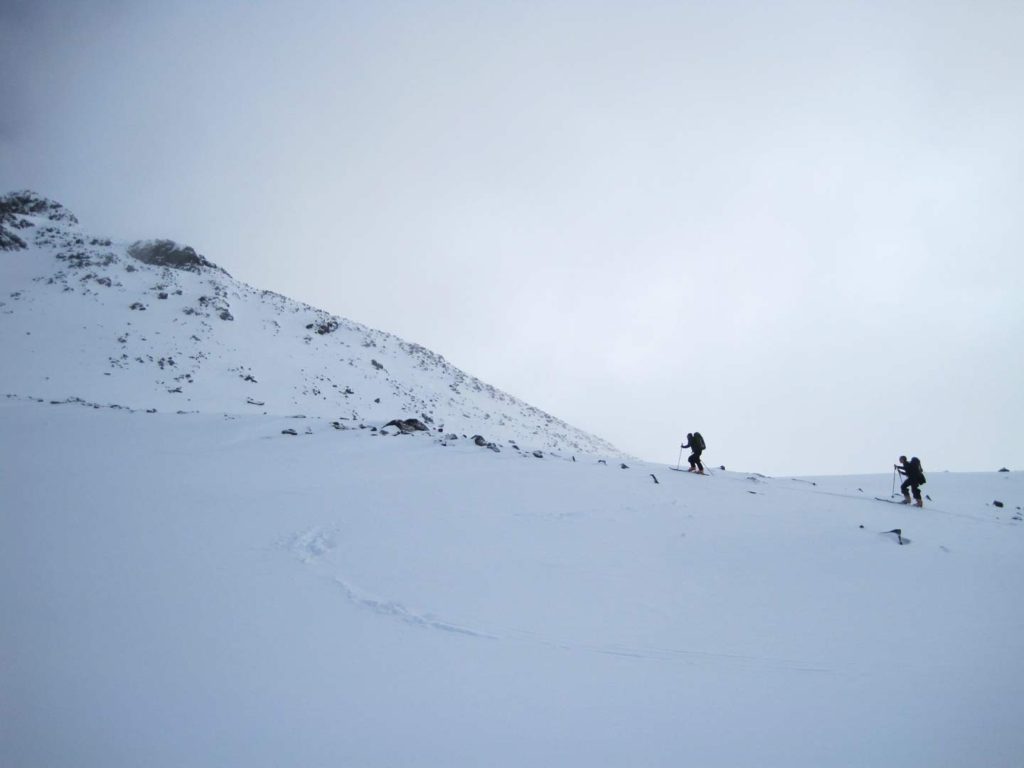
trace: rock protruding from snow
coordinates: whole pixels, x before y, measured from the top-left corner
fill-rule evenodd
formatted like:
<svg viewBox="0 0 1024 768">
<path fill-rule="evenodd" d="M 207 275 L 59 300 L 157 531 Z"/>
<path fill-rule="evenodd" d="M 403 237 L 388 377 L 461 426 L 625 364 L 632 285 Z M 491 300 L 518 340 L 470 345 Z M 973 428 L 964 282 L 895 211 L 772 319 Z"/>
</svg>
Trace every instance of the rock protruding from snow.
<svg viewBox="0 0 1024 768">
<path fill-rule="evenodd" d="M 419 420 L 414 418 L 409 419 L 396 419 L 387 423 L 384 427 L 395 426 L 403 434 L 410 434 L 419 431 L 427 431 L 428 427 Z"/>
<path fill-rule="evenodd" d="M 66 225 L 78 225 L 78 220 L 74 215 L 60 204 L 29 190 L 8 193 L 0 198 L 0 250 L 12 251 L 26 249 L 29 244 L 14 230 L 21 230 L 34 226 L 33 222 L 29 221 L 24 217 L 40 217 L 55 223 Z"/>
<path fill-rule="evenodd" d="M 56 223 L 78 225 L 78 219 L 67 209 L 59 203 L 30 190 L 24 190 L 9 193 L 0 197 L 0 218 L 8 216 L 27 216 L 42 217 Z"/>
<path fill-rule="evenodd" d="M 223 269 L 211 262 L 191 248 L 166 239 L 145 241 L 137 241 L 128 247 L 128 255 L 146 264 L 157 266 L 162 266 L 199 273 L 202 268 L 212 269 L 227 274 Z"/>
</svg>

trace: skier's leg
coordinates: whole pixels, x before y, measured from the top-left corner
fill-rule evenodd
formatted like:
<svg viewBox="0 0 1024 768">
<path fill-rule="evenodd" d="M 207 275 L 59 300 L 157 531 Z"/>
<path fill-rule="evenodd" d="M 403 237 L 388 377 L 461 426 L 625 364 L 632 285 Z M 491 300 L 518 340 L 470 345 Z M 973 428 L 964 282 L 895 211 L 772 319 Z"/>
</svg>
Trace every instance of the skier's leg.
<svg viewBox="0 0 1024 768">
<path fill-rule="evenodd" d="M 909 504 L 911 503 L 910 486 L 911 488 L 911 480 L 907 479 L 901 485 L 901 491 L 904 498 L 904 503 Z"/>
</svg>

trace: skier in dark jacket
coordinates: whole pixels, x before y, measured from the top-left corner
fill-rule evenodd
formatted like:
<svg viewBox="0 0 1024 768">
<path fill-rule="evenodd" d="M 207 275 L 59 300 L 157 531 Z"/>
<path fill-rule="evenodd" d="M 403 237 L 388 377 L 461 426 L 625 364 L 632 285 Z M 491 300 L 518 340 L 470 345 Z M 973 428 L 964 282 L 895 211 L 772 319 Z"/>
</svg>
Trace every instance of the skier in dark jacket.
<svg viewBox="0 0 1024 768">
<path fill-rule="evenodd" d="M 913 457 L 908 463 L 907 456 L 899 456 L 900 464 L 894 465 L 895 469 L 906 478 L 900 487 L 906 504 L 911 504 L 911 493 L 913 494 L 914 504 L 919 507 L 923 507 L 922 495 L 919 486 L 926 483 L 921 463 L 918 457 Z"/>
<path fill-rule="evenodd" d="M 700 456 L 706 446 L 702 437 L 699 432 L 695 433 L 687 433 L 687 442 L 680 447 L 683 448 L 689 448 L 692 452 L 688 459 L 690 466 L 688 471 L 700 474 L 704 474 L 704 468 L 701 462 Z"/>
</svg>

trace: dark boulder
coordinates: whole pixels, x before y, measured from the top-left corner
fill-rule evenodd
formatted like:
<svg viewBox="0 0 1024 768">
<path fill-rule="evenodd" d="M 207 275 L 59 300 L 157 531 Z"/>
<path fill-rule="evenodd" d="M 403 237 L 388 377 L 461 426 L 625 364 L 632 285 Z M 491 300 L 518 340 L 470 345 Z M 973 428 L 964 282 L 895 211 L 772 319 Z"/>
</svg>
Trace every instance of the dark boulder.
<svg viewBox="0 0 1024 768">
<path fill-rule="evenodd" d="M 472 439 L 477 446 L 487 448 L 495 452 L 500 452 L 501 450 L 499 446 L 492 442 L 487 441 L 482 435 L 474 435 Z"/>
<path fill-rule="evenodd" d="M 422 422 L 417 419 L 396 419 L 387 423 L 385 427 L 395 426 L 402 434 L 410 434 L 419 431 L 427 431 L 428 429 Z"/>
</svg>

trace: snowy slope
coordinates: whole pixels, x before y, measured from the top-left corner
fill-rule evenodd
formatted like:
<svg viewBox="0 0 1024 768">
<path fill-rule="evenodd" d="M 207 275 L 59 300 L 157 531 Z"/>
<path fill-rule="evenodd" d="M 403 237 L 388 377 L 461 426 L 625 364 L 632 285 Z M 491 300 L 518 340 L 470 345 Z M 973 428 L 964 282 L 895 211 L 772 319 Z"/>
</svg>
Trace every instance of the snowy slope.
<svg viewBox="0 0 1024 768">
<path fill-rule="evenodd" d="M 815 766 L 1017 766 L 1024 751 L 1019 708 L 1024 689 L 1024 531 L 1022 474 L 930 475 L 924 510 L 888 504 L 891 477 L 791 479 L 721 472 L 704 478 L 640 463 L 524 459 L 512 452 L 493 453 L 461 440 L 444 446 L 425 434 L 395 440 L 332 428 L 329 418 L 305 418 L 298 438 L 280 434 L 297 420 L 271 415 L 157 414 L 4 398 L 0 411 L 0 764 L 12 766 Z"/>
<path fill-rule="evenodd" d="M 612 447 L 472 378 L 417 345 L 240 283 L 192 250 L 166 242 L 116 243 L 85 235 L 69 211 L 34 194 L 0 199 L 0 737 L 0 766 L 595 766 L 1020 766 L 1024 748 L 1018 705 L 1024 695 L 1024 480 L 1020 473 L 930 474 L 924 510 L 887 503 L 892 477 L 774 478 L 721 471 L 705 478 L 612 455 Z M 387 421 L 420 418 L 430 430 L 399 437 Z M 461 437 L 482 434 L 496 452 Z"/>
<path fill-rule="evenodd" d="M 0 339 L 6 362 L 0 370 L 0 393 L 60 400 L 71 398 L 138 409 L 329 416 L 345 427 L 379 427 L 392 420 L 416 418 L 438 434 L 479 435 L 497 446 L 564 453 L 616 454 L 614 447 L 464 373 L 430 350 L 284 297 L 243 284 L 189 248 L 166 241 L 120 243 L 86 234 L 68 209 L 33 192 L 21 192 L 0 198 Z"/>
</svg>

